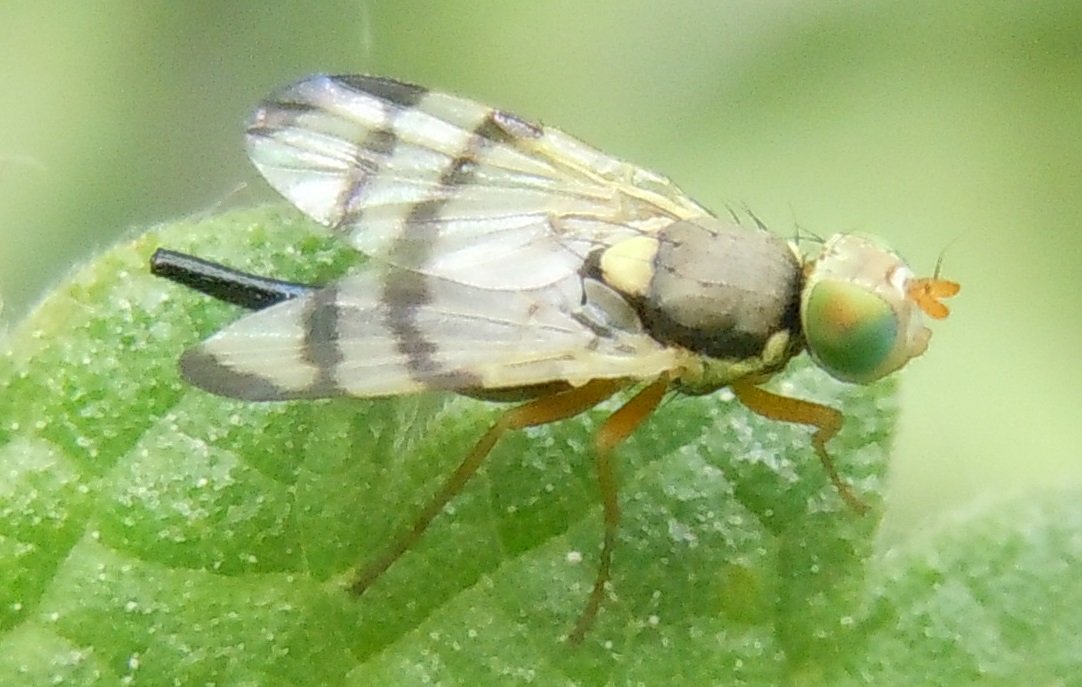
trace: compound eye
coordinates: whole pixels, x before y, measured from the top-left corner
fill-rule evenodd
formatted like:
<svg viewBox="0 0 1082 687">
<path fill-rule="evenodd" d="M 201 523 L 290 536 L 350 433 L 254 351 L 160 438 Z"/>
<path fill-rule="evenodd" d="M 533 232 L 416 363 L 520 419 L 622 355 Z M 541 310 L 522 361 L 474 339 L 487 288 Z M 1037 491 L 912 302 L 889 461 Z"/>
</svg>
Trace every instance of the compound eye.
<svg viewBox="0 0 1082 687">
<path fill-rule="evenodd" d="M 814 284 L 805 296 L 802 309 L 803 328 L 809 352 L 819 365 L 838 380 L 856 383 L 869 383 L 894 370 L 899 365 L 894 360 L 901 329 L 897 314 L 888 302 L 874 292 L 856 283 L 834 280 L 823 280 Z"/>
</svg>

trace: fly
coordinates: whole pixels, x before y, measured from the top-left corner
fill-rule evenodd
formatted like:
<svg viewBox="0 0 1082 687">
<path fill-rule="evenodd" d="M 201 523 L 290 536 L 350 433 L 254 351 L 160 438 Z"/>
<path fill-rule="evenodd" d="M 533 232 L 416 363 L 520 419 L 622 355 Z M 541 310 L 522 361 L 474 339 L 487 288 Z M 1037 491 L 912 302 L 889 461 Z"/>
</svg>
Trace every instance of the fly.
<svg viewBox="0 0 1082 687">
<path fill-rule="evenodd" d="M 870 237 L 836 234 L 813 255 L 760 228 L 718 218 L 684 195 L 666 178 L 606 155 L 561 132 L 481 104 L 385 77 L 318 75 L 301 80 L 270 97 L 252 115 L 247 126 L 248 154 L 267 182 L 300 210 L 371 259 L 367 267 L 326 285 L 296 284 L 248 274 L 163 249 L 151 260 L 154 273 L 254 311 L 183 354 L 179 369 L 187 382 L 217 395 L 260 401 L 352 396 L 369 398 L 445 390 L 487 400 L 520 402 L 499 417 L 403 534 L 357 575 L 350 589 L 360 595 L 416 541 L 446 504 L 462 489 L 504 433 L 573 417 L 620 393 L 632 396 L 606 420 L 596 435 L 596 466 L 603 504 L 603 542 L 593 588 L 568 639 L 579 641 L 597 616 L 610 574 L 620 515 L 612 449 L 631 434 L 671 391 L 700 395 L 728 386 L 745 406 L 762 417 L 812 426 L 812 446 L 841 497 L 859 512 L 865 506 L 836 470 L 826 444 L 842 428 L 843 414 L 825 405 L 775 394 L 760 386 L 803 350 L 832 377 L 864 385 L 892 373 L 925 351 L 931 334 L 923 317 L 944 318 L 949 312 L 940 300 L 958 293 L 959 285 L 938 277 L 918 278 L 898 255 Z"/>
</svg>

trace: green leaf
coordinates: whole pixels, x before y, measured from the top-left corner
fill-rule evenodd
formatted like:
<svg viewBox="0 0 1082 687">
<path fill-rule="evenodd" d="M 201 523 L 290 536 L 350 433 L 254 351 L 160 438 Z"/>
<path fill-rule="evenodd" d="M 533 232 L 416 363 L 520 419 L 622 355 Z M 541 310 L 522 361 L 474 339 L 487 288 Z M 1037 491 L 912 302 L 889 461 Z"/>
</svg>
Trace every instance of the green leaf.
<svg viewBox="0 0 1082 687">
<path fill-rule="evenodd" d="M 592 436 L 612 404 L 572 420 L 515 434 L 501 441 L 483 468 L 416 545 L 360 598 L 345 591 L 353 573 L 395 540 L 501 409 L 498 405 L 445 396 L 260 404 L 217 398 L 186 386 L 174 371 L 179 352 L 244 313 L 149 275 L 146 261 L 156 247 L 167 247 L 275 277 L 320 284 L 355 266 L 356 256 L 288 210 L 256 209 L 157 228 L 73 274 L 9 335 L 0 373 L 0 564 L 0 684 L 400 685 L 433 684 L 812 684 L 829 675 L 831 685 L 881 672 L 895 685 L 917 661 L 900 659 L 899 643 L 936 650 L 919 628 L 936 610 L 926 558 L 875 559 L 873 543 L 896 404 L 892 382 L 857 388 L 836 383 L 806 363 L 797 363 L 774 384 L 778 390 L 843 408 L 846 426 L 830 445 L 837 464 L 875 513 L 861 517 L 844 506 L 815 457 L 807 428 L 771 423 L 747 412 L 727 393 L 669 400 L 618 452 L 623 516 L 610 595 L 581 647 L 562 641 L 582 609 L 594 575 L 601 534 L 600 508 L 591 455 Z M 1027 542 L 1000 536 L 1016 523 L 996 520 L 978 551 L 964 539 L 946 541 L 958 559 L 936 573 L 944 580 L 986 558 L 989 579 Z M 1077 515 L 1048 523 L 1033 515 L 1030 529 L 1079 523 Z M 1077 610 L 1077 582 L 1060 576 Z M 988 664 L 967 663 L 965 676 Z"/>
<path fill-rule="evenodd" d="M 1077 486 L 1034 494 L 1004 502 L 991 502 L 955 514 L 937 530 L 875 561 L 869 582 L 862 643 L 844 673 L 824 684 L 955 685 L 1077 685 L 1082 670 L 1082 489 Z"/>
</svg>

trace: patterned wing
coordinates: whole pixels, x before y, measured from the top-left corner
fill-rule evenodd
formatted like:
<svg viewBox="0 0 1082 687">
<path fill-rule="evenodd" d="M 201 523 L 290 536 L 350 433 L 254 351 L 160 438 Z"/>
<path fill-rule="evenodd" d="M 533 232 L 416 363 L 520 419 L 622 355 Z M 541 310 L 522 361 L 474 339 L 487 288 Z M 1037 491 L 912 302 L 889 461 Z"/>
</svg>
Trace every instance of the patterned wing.
<svg viewBox="0 0 1082 687">
<path fill-rule="evenodd" d="M 305 79 L 272 96 L 253 114 L 248 125 L 249 156 L 269 183 L 306 214 L 344 235 L 353 246 L 392 265 L 485 288 L 513 290 L 549 285 L 578 270 L 589 250 L 643 232 L 652 232 L 674 220 L 708 214 L 663 177 L 610 157 L 554 129 L 539 127 L 512 114 L 463 99 L 381 77 L 320 75 Z"/>
<path fill-rule="evenodd" d="M 679 365 L 679 352 L 663 346 L 640 330 L 636 316 L 617 295 L 596 283 L 572 277 L 544 287 L 512 292 L 484 289 L 411 271 L 392 269 L 386 273 L 367 271 L 244 317 L 183 354 L 181 372 L 191 383 L 215 394 L 254 400 L 277 400 L 348 395 L 364 397 L 386 396 L 432 389 L 463 391 L 520 387 L 559 381 L 577 384 L 600 378 L 652 379 Z"/>
</svg>

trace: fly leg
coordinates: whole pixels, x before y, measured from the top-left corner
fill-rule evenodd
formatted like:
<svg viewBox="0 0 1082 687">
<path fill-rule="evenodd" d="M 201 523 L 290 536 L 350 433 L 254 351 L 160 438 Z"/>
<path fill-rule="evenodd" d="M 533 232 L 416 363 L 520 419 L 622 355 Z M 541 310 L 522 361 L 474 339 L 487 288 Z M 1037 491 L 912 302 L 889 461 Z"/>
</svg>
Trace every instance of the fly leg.
<svg viewBox="0 0 1082 687">
<path fill-rule="evenodd" d="M 398 537 L 384 554 L 361 571 L 349 587 L 354 594 L 361 594 L 415 543 L 452 498 L 459 493 L 474 474 L 500 438 L 509 431 L 550 423 L 577 415 L 602 402 L 627 385 L 627 380 L 593 380 L 580 387 L 573 388 L 542 397 L 511 409 L 502 414 L 441 487 L 405 533 Z"/>
<path fill-rule="evenodd" d="M 739 382 L 730 386 L 739 401 L 749 409 L 757 414 L 772 420 L 809 425 L 817 428 L 812 437 L 812 443 L 825 470 L 844 501 L 859 514 L 864 514 L 869 508 L 840 476 L 832 459 L 826 449 L 826 443 L 842 428 L 843 416 L 838 410 L 824 405 L 771 393 L 749 382 Z"/>
<path fill-rule="evenodd" d="M 662 378 L 649 385 L 610 416 L 598 432 L 596 439 L 596 467 L 603 508 L 603 519 L 604 533 L 600 560 L 593 586 L 585 607 L 568 637 L 568 641 L 573 644 L 579 643 L 595 619 L 604 597 L 605 586 L 610 578 L 613 552 L 620 518 L 616 472 L 611 450 L 630 435 L 656 408 L 662 399 L 669 385 L 668 378 Z"/>
</svg>

